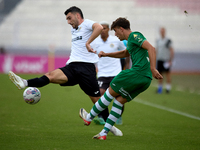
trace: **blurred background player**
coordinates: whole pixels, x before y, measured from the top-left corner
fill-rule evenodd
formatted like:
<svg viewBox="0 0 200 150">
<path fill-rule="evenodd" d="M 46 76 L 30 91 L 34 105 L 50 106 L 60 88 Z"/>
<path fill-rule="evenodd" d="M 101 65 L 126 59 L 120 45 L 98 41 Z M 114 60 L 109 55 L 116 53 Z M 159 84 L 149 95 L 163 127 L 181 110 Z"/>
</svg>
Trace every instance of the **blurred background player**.
<svg viewBox="0 0 200 150">
<path fill-rule="evenodd" d="M 103 57 L 101 58 L 99 58 L 97 65 L 98 75 L 97 73 L 98 79 L 98 83 L 100 88 L 100 92 L 102 96 L 103 95 L 108 87 L 109 87 L 110 83 L 115 76 L 122 70 L 121 63 L 119 58 Z M 119 40 L 116 36 L 109 35 L 109 23 L 105 21 L 100 22 L 100 23 L 103 27 L 103 29 L 99 37 L 95 39 L 94 43 L 94 50 L 98 53 L 101 51 L 107 52 L 107 53 L 120 51 L 121 50 L 125 50 L 126 48 L 123 42 Z M 105 124 L 105 122 L 107 118 L 102 118 L 104 117 L 100 115 L 98 115 L 98 118 L 95 118 L 94 121 L 97 124 Z M 117 122 L 116 124 L 122 124 L 122 118 L 120 117 Z"/>
<path fill-rule="evenodd" d="M 157 62 L 157 68 L 159 72 L 163 75 L 166 75 L 166 92 L 169 93 L 171 89 L 171 69 L 172 63 L 174 56 L 174 50 L 172 46 L 172 40 L 167 37 L 166 36 L 166 29 L 163 27 L 161 27 L 160 30 L 160 37 L 161 38 L 157 39 L 156 44 Z M 157 93 L 162 93 L 163 89 L 163 79 L 159 79 L 158 82 L 158 86 Z"/>
<path fill-rule="evenodd" d="M 100 24 L 88 19 L 84 19 L 81 9 L 75 6 L 72 6 L 64 12 L 67 22 L 72 26 L 71 30 L 72 36 L 72 44 L 70 58 L 64 67 L 57 69 L 47 73 L 39 78 L 35 78 L 27 80 L 21 78 L 15 74 L 11 71 L 9 71 L 9 75 L 10 79 L 18 88 L 18 89 L 22 89 L 26 87 L 42 87 L 47 85 L 50 83 L 59 84 L 62 86 L 73 86 L 79 84 L 80 88 L 89 96 L 93 103 L 97 102 L 100 96 L 99 88 L 96 76 L 96 69 L 94 63 L 98 62 L 98 56 L 93 53 L 93 49 L 91 48 L 90 44 L 95 38 L 99 36 L 103 28 Z M 117 131 L 119 130 L 115 127 L 113 127 L 111 132 L 118 137 Z M 107 112 L 102 115 L 107 118 L 109 114 L 108 109 Z"/>
</svg>

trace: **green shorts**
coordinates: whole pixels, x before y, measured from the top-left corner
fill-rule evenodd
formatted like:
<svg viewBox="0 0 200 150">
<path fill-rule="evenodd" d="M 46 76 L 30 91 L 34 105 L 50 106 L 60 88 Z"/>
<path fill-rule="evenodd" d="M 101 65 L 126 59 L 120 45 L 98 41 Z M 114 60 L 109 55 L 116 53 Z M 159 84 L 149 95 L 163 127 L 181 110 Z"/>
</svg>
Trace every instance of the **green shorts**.
<svg viewBox="0 0 200 150">
<path fill-rule="evenodd" d="M 110 85 L 113 90 L 117 93 L 121 95 L 122 97 L 127 99 L 128 102 L 135 98 L 138 95 L 144 91 L 150 86 L 152 78 L 144 76 L 139 74 L 135 71 L 132 69 L 122 70 L 111 82 Z"/>
</svg>

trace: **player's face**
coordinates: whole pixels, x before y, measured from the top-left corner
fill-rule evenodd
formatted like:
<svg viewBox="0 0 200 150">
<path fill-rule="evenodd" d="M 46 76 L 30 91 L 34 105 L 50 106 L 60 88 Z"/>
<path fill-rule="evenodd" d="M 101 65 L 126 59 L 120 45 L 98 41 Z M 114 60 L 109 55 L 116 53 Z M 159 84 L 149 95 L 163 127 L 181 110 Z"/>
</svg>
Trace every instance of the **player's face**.
<svg viewBox="0 0 200 150">
<path fill-rule="evenodd" d="M 110 28 L 106 25 L 102 25 L 103 27 L 103 31 L 102 29 L 101 36 L 102 38 L 107 37 L 108 37 L 109 29 Z"/>
<path fill-rule="evenodd" d="M 77 29 L 79 24 L 78 18 L 77 17 L 77 13 L 73 13 L 69 12 L 66 16 L 66 19 L 69 25 L 70 24 L 73 28 Z"/>
<path fill-rule="evenodd" d="M 161 28 L 160 31 L 161 36 L 164 38 L 165 36 L 165 29 L 163 28 Z"/>
<path fill-rule="evenodd" d="M 123 32 L 123 30 L 121 28 L 117 27 L 115 28 L 114 29 L 115 33 L 115 37 L 116 35 L 120 40 L 121 41 L 125 39 Z"/>
</svg>

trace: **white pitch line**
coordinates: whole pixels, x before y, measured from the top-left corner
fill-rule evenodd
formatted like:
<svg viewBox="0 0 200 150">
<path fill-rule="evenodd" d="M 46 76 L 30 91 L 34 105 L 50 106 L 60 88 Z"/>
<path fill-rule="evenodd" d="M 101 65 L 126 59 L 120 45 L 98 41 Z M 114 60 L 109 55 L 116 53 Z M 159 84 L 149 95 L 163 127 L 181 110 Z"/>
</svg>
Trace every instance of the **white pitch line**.
<svg viewBox="0 0 200 150">
<path fill-rule="evenodd" d="M 179 111 L 166 107 L 156 104 L 151 103 L 146 101 L 144 101 L 140 99 L 136 98 L 134 101 L 138 103 L 139 103 L 153 107 L 164 110 L 177 114 L 190 118 L 198 120 L 200 120 L 200 117 L 194 116 L 183 112 Z"/>
</svg>

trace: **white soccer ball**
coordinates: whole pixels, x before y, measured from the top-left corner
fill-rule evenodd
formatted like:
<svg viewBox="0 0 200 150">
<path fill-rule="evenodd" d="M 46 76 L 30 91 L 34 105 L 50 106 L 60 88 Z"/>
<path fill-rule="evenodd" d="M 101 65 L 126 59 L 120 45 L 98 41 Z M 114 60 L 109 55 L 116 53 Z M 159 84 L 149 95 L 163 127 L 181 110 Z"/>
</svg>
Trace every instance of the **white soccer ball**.
<svg viewBox="0 0 200 150">
<path fill-rule="evenodd" d="M 31 104 L 35 104 L 39 102 L 41 97 L 41 93 L 40 93 L 39 89 L 38 89 L 34 87 L 28 87 L 28 89 L 27 87 L 23 93 L 23 97 L 26 103 Z"/>
</svg>

